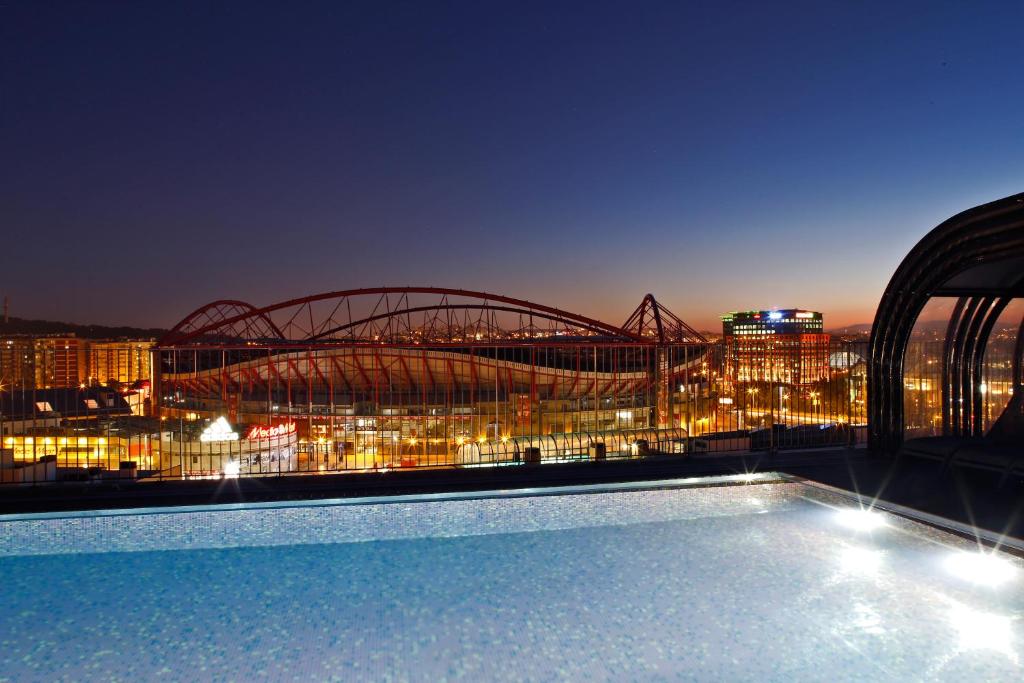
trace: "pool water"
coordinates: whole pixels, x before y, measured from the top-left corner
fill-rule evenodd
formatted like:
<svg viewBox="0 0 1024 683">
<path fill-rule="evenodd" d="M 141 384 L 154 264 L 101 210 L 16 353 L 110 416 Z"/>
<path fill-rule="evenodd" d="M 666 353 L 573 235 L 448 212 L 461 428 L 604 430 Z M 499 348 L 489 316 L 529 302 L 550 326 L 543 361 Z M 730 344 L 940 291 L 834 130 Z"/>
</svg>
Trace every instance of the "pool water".
<svg viewBox="0 0 1024 683">
<path fill-rule="evenodd" d="M 953 535 L 891 514 L 877 515 L 875 530 L 851 527 L 841 510 L 857 510 L 857 504 L 832 492 L 799 483 L 777 483 L 475 498 L 248 508 L 118 515 L 0 517 L 0 679 L 5 680 L 595 680 L 1024 680 L 1024 574 L 1019 559 L 1001 552 L 996 579 L 953 571 L 976 546 Z M 131 551 L 110 528 L 162 534 Z M 166 527 L 191 528 L 198 515 L 201 523 L 184 536 L 161 533 Z M 333 528 L 301 530 L 308 514 Z M 111 536 L 116 552 L 96 552 L 101 536 Z M 230 522 L 218 527 L 202 515 L 220 515 Z M 321 542 L 325 534 L 348 541 Z M 389 538 L 368 541 L 367 532 Z"/>
</svg>

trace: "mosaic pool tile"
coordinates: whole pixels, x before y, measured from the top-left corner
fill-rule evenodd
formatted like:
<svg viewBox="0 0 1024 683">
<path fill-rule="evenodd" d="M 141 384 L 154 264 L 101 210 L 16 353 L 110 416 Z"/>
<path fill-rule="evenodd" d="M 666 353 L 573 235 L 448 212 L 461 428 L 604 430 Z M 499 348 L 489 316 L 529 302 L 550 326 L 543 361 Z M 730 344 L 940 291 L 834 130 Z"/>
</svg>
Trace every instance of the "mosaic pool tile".
<svg viewBox="0 0 1024 683">
<path fill-rule="evenodd" d="M 833 506 L 848 506 L 846 499 L 787 484 L 358 506 L 321 506 L 37 520 L 50 543 L 71 543 L 73 550 L 57 552 L 6 530 L 0 570 L 0 680 L 337 681 L 574 680 L 603 681 L 713 680 L 1012 681 L 1024 679 L 1024 569 L 1016 558 L 1004 557 L 1016 574 L 1000 586 L 978 585 L 948 572 L 946 559 L 972 545 L 939 530 L 885 515 L 886 524 L 868 533 L 842 525 Z M 137 541 L 139 531 L 172 540 Z M 300 532 L 299 527 L 324 524 L 331 528 Z"/>
</svg>

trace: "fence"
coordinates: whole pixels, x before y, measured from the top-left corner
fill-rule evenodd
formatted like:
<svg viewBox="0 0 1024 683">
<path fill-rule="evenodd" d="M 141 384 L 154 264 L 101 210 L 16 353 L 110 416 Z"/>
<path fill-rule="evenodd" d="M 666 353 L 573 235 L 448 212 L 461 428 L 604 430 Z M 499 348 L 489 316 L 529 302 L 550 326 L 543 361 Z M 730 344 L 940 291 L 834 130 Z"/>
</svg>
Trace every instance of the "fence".
<svg viewBox="0 0 1024 683">
<path fill-rule="evenodd" d="M 519 465 L 607 458 L 698 457 L 730 452 L 852 445 L 864 441 L 866 420 L 866 343 L 835 341 L 811 354 L 790 348 L 771 349 L 765 358 L 737 357 L 722 343 L 655 346 L 592 343 L 560 346 L 485 347 L 438 351 L 407 347 L 280 350 L 255 353 L 251 350 L 171 351 L 159 359 L 164 376 L 155 381 L 151 415 L 131 415 L 115 397 L 93 391 L 80 410 L 72 399 L 41 413 L 39 395 L 23 389 L 20 401 L 9 392 L 0 417 L 3 483 L 117 479 L 150 480 Z"/>
</svg>

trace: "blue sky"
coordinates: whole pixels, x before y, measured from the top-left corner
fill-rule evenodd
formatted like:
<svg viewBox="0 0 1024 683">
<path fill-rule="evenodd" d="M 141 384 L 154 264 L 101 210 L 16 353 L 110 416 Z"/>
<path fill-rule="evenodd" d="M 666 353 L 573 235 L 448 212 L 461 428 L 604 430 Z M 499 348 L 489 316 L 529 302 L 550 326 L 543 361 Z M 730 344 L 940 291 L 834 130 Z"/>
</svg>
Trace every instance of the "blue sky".
<svg viewBox="0 0 1024 683">
<path fill-rule="evenodd" d="M 0 252 L 0 290 L 11 298 L 12 315 L 73 321 L 167 326 L 208 299 L 237 298 L 263 304 L 314 292 L 381 285 L 438 285 L 505 293 L 620 323 L 648 290 L 691 324 L 713 330 L 723 310 L 772 306 L 822 309 L 828 326 L 870 321 L 880 294 L 902 256 L 925 232 L 956 212 L 1024 189 L 1024 57 L 1020 49 L 1023 3 L 688 3 L 412 2 L 42 3 L 13 1 L 0 6 L 0 215 L 5 239 Z"/>
</svg>

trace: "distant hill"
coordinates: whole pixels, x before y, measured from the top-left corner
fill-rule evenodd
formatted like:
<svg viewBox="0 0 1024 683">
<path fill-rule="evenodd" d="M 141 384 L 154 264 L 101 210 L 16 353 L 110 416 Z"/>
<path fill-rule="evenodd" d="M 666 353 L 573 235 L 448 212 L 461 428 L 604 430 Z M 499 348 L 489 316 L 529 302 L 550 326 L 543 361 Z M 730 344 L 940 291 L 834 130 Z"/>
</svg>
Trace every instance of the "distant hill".
<svg viewBox="0 0 1024 683">
<path fill-rule="evenodd" d="M 832 334 L 844 334 L 848 335 L 855 334 L 869 334 L 872 326 L 872 323 L 860 323 L 837 328 L 832 328 L 825 331 Z"/>
<path fill-rule="evenodd" d="M 116 327 L 96 325 L 84 325 L 54 321 L 38 320 L 29 320 L 11 317 L 6 324 L 0 321 L 0 336 L 11 335 L 59 335 L 66 334 L 85 339 L 143 339 L 158 338 L 164 334 L 166 330 L 155 328 Z"/>
<path fill-rule="evenodd" d="M 917 321 L 914 326 L 915 334 L 943 334 L 948 326 L 948 320 L 943 320 L 939 320 L 921 321 Z M 827 331 L 833 334 L 869 334 L 872 326 L 872 323 L 861 323 L 839 328 L 828 329 Z"/>
</svg>

